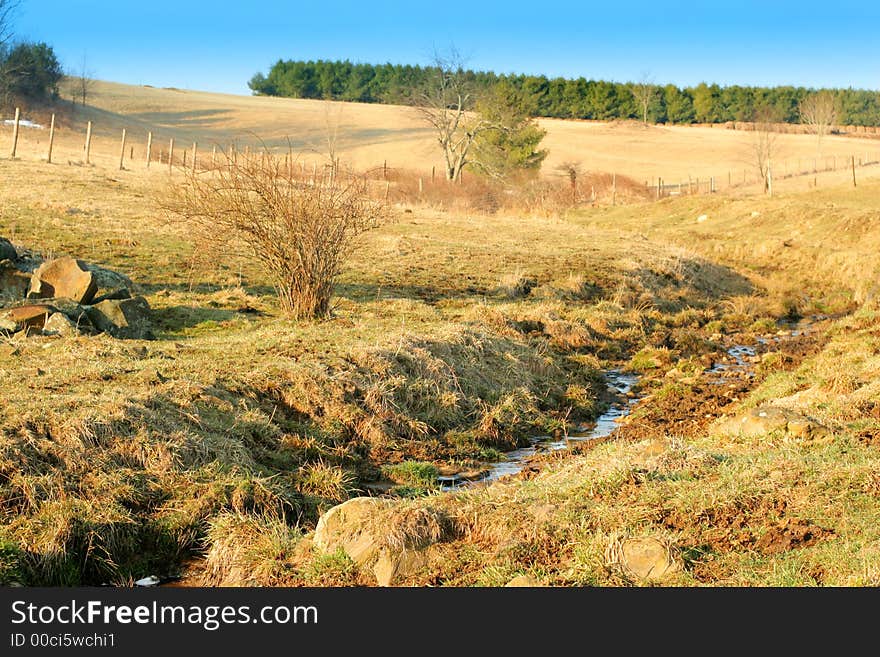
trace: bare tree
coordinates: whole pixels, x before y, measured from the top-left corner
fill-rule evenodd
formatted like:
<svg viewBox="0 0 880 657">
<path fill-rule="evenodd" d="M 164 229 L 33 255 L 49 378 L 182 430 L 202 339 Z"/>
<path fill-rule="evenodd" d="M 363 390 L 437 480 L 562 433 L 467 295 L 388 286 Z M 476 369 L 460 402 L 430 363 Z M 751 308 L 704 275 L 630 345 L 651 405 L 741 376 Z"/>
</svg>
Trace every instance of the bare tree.
<svg viewBox="0 0 880 657">
<path fill-rule="evenodd" d="M 94 85 L 94 72 L 87 67 L 87 55 L 83 53 L 81 67 L 75 73 L 70 76 L 73 82 L 73 94 L 74 104 L 78 98 L 84 107 L 90 94 Z"/>
<path fill-rule="evenodd" d="M 817 136 L 817 153 L 820 158 L 823 137 L 830 132 L 837 121 L 838 111 L 837 101 L 833 93 L 827 90 L 822 90 L 806 96 L 799 104 L 799 112 L 802 123 L 808 125 Z"/>
<path fill-rule="evenodd" d="M 641 111 L 644 125 L 648 125 L 648 110 L 658 91 L 658 87 L 649 80 L 647 74 L 644 74 L 638 83 L 630 83 L 629 88 Z"/>
<path fill-rule="evenodd" d="M 14 12 L 20 4 L 20 0 L 0 0 L 0 52 L 6 46 L 11 39 L 13 34 L 12 29 L 12 20 Z"/>
<path fill-rule="evenodd" d="M 170 187 L 159 202 L 171 220 L 182 221 L 198 245 L 197 251 L 205 256 L 236 255 L 257 261 L 270 277 L 277 292 L 283 311 L 296 320 L 328 316 L 335 279 L 355 247 L 360 234 L 379 225 L 386 216 L 386 206 L 370 197 L 366 179 L 355 176 L 335 176 L 327 183 L 307 181 L 296 177 L 288 159 L 280 159 L 267 154 L 244 156 L 227 153 L 224 161 L 212 171 L 185 170 L 184 180 Z"/>
<path fill-rule="evenodd" d="M 459 179 L 463 169 L 469 162 L 470 150 L 479 134 L 494 127 L 491 123 L 473 112 L 475 99 L 470 82 L 463 68 L 463 60 L 453 47 L 448 55 L 434 54 L 431 78 L 427 86 L 417 93 L 414 99 L 416 109 L 424 121 L 434 129 L 437 140 L 443 151 L 445 160 L 445 172 L 447 180 Z"/>
<path fill-rule="evenodd" d="M 764 191 L 772 193 L 772 161 L 777 155 L 779 134 L 775 127 L 779 120 L 779 112 L 768 106 L 758 107 L 755 113 L 753 135 L 751 144 L 753 161 L 758 170 L 759 176 L 763 183 Z"/>
</svg>

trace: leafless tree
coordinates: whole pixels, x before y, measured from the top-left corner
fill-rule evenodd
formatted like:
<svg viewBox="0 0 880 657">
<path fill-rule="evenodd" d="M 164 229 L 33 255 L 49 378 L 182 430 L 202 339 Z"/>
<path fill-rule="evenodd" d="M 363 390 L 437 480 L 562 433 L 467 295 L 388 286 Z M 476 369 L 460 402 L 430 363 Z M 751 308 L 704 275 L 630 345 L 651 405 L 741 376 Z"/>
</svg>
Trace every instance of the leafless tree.
<svg viewBox="0 0 880 657">
<path fill-rule="evenodd" d="M 765 192 L 772 192 L 772 160 L 778 156 L 778 143 L 779 133 L 775 127 L 780 121 L 779 112 L 767 105 L 756 109 L 754 120 L 754 129 L 752 135 L 752 152 L 753 160 L 763 184 Z"/>
<path fill-rule="evenodd" d="M 14 12 L 20 4 L 20 0 L 0 0 L 0 52 L 8 43 L 12 37 L 12 20 Z"/>
<path fill-rule="evenodd" d="M 647 75 L 643 75 L 639 82 L 630 84 L 629 88 L 641 111 L 644 125 L 648 125 L 648 110 L 658 91 L 658 87 L 650 81 Z"/>
<path fill-rule="evenodd" d="M 94 85 L 94 72 L 87 67 L 87 57 L 84 52 L 81 64 L 81 68 L 74 74 L 70 76 L 74 83 L 73 93 L 74 97 L 74 103 L 78 98 L 84 107 L 90 94 Z"/>
<path fill-rule="evenodd" d="M 802 123 L 808 125 L 817 136 L 817 154 L 821 158 L 822 141 L 825 135 L 829 133 L 837 121 L 838 107 L 836 99 L 833 93 L 827 90 L 822 90 L 806 96 L 799 104 L 799 112 Z"/>
<path fill-rule="evenodd" d="M 357 176 L 334 176 L 327 182 L 314 182 L 297 177 L 288 160 L 266 154 L 244 156 L 227 153 L 225 160 L 211 171 L 185 170 L 183 181 L 170 187 L 159 202 L 171 220 L 182 222 L 196 241 L 197 251 L 205 256 L 239 256 L 257 261 L 270 277 L 276 289 L 283 311 L 296 320 L 328 316 L 335 279 L 356 246 L 359 234 L 379 225 L 387 215 L 385 205 L 371 198 L 366 180 Z"/>
<path fill-rule="evenodd" d="M 423 120 L 432 127 L 444 154 L 446 180 L 455 180 L 460 178 L 462 170 L 470 161 L 470 151 L 479 134 L 494 127 L 490 122 L 483 119 L 472 111 L 475 103 L 472 87 L 463 68 L 463 60 L 453 47 L 448 55 L 435 53 L 429 83 L 415 95 L 414 102 L 417 111 Z"/>
</svg>

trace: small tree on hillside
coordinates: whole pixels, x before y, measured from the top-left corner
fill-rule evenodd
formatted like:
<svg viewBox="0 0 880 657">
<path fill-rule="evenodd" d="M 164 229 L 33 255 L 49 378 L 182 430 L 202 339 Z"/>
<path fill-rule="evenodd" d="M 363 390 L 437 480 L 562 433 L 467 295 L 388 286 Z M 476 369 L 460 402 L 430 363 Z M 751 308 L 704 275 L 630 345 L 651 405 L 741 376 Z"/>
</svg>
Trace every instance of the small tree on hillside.
<svg viewBox="0 0 880 657">
<path fill-rule="evenodd" d="M 502 81 L 496 85 L 476 103 L 476 111 L 484 122 L 493 127 L 478 134 L 474 144 L 474 164 L 491 176 L 502 178 L 519 171 L 538 171 L 548 152 L 537 148 L 547 132 L 530 117 L 522 92 L 517 90 L 509 81 Z"/>
<path fill-rule="evenodd" d="M 73 94 L 74 104 L 78 99 L 84 107 L 93 89 L 95 81 L 94 78 L 94 72 L 88 68 L 86 55 L 84 52 L 80 68 L 74 73 L 69 76 L 73 82 Z"/>
<path fill-rule="evenodd" d="M 644 125 L 648 125 L 648 114 L 650 106 L 658 94 L 659 88 L 648 79 L 647 76 L 643 76 L 641 80 L 637 83 L 630 83 L 629 88 L 641 112 Z"/>
<path fill-rule="evenodd" d="M 433 64 L 430 70 L 428 83 L 416 93 L 413 100 L 417 111 L 423 120 L 432 127 L 445 158 L 445 175 L 447 180 L 459 179 L 463 169 L 471 160 L 471 149 L 480 134 L 493 127 L 489 122 L 472 113 L 475 105 L 475 98 L 471 82 L 463 67 L 462 59 L 454 49 L 447 55 L 435 54 Z"/>
<path fill-rule="evenodd" d="M 823 90 L 808 95 L 799 102 L 799 113 L 802 123 L 808 125 L 817 136 L 817 153 L 820 158 L 823 137 L 830 132 L 837 121 L 838 111 L 837 101 L 833 93 L 827 90 Z"/>
<path fill-rule="evenodd" d="M 771 191 L 771 183 L 772 161 L 778 154 L 778 140 L 779 134 L 776 128 L 776 124 L 780 123 L 778 110 L 765 104 L 756 110 L 754 120 L 754 127 L 751 145 L 752 149 L 753 161 L 758 170 L 759 176 L 762 181 L 765 192 Z"/>
<path fill-rule="evenodd" d="M 297 178 L 289 161 L 264 154 L 247 157 L 227 155 L 225 161 L 211 172 L 197 172 L 187 168 L 183 182 L 173 186 L 160 204 L 172 219 L 182 221 L 194 236 L 201 250 L 211 254 L 237 254 L 259 262 L 271 278 L 283 310 L 294 319 L 320 318 L 328 315 L 335 280 L 347 259 L 356 247 L 358 235 L 379 225 L 385 214 L 384 205 L 370 198 L 366 181 L 362 177 L 335 175 L 328 182 L 315 184 Z"/>
</svg>

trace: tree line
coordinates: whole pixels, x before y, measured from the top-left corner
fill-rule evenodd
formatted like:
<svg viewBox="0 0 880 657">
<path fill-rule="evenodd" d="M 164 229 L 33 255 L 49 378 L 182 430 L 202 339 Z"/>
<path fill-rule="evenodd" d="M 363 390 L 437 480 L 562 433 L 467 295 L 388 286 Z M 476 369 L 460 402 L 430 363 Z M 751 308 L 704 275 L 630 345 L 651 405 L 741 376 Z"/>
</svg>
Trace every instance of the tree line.
<svg viewBox="0 0 880 657">
<path fill-rule="evenodd" d="M 502 82 L 512 86 L 523 101 L 529 116 L 541 117 L 606 120 L 637 119 L 658 123 L 722 123 L 730 121 L 752 121 L 760 113 L 771 112 L 777 122 L 798 123 L 801 119 L 799 108 L 803 100 L 816 90 L 791 86 L 763 87 L 733 85 L 724 87 L 707 83 L 681 88 L 673 84 L 659 85 L 647 82 L 627 83 L 587 79 L 549 78 L 543 75 L 500 74 L 462 69 L 461 73 L 475 90 L 485 92 Z M 328 61 L 278 60 L 266 74 L 258 73 L 247 83 L 254 94 L 299 98 L 337 100 L 370 103 L 406 104 L 438 74 L 435 66 L 353 63 L 349 61 Z M 838 122 L 842 125 L 880 126 L 880 94 L 876 91 L 850 88 L 828 89 L 836 101 Z"/>
</svg>

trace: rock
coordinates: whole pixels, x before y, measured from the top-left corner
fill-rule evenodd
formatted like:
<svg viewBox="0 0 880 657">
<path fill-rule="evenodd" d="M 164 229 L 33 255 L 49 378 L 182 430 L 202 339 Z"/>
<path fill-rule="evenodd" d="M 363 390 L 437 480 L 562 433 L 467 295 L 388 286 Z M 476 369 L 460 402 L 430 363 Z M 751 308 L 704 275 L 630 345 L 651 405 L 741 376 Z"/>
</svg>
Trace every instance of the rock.
<svg viewBox="0 0 880 657">
<path fill-rule="evenodd" d="M 80 332 L 76 324 L 63 313 L 57 312 L 50 315 L 43 328 L 44 332 L 64 337 L 79 335 Z"/>
<path fill-rule="evenodd" d="M 16 332 L 29 328 L 42 329 L 51 314 L 57 311 L 51 305 L 39 304 L 31 304 L 17 307 L 6 310 L 0 317 L 0 328 L 12 332 Z"/>
<path fill-rule="evenodd" d="M 625 539 L 611 548 L 611 556 L 610 561 L 619 565 L 625 573 L 634 578 L 641 580 L 655 582 L 661 581 L 676 572 L 680 571 L 680 565 L 673 559 L 667 546 L 657 539 L 650 537 Z"/>
<path fill-rule="evenodd" d="M 91 321 L 89 320 L 86 307 L 68 298 L 52 298 L 43 300 L 42 303 L 49 305 L 66 316 L 80 329 L 92 329 Z"/>
<path fill-rule="evenodd" d="M 415 575 L 424 570 L 428 563 L 428 558 L 423 550 L 406 550 L 397 552 L 384 548 L 380 553 L 373 570 L 378 585 L 384 587 L 391 586 L 403 579 Z"/>
<path fill-rule="evenodd" d="M 367 497 L 356 497 L 330 509 L 322 515 L 318 521 L 313 539 L 315 547 L 322 551 L 331 553 L 341 549 L 358 565 L 363 565 L 378 554 L 382 537 L 371 521 L 387 503 L 379 498 Z"/>
<path fill-rule="evenodd" d="M 106 300 L 86 309 L 87 314 L 92 323 L 97 329 L 118 338 L 139 339 L 154 339 L 151 320 L 151 310 L 146 300 L 142 297 L 135 297 L 130 299 L 116 300 Z"/>
<path fill-rule="evenodd" d="M 515 577 L 505 584 L 505 587 L 545 587 L 546 585 L 530 575 L 520 575 Z"/>
<path fill-rule="evenodd" d="M 701 223 L 707 221 L 709 217 L 705 214 L 701 214 L 696 218 L 697 223 Z"/>
<path fill-rule="evenodd" d="M 100 290 L 118 290 L 122 289 L 129 290 L 134 290 L 134 285 L 130 278 L 123 274 L 89 263 L 83 263 L 86 268 L 92 273 L 95 283 Z"/>
<path fill-rule="evenodd" d="M 0 260 L 8 260 L 13 261 L 17 259 L 17 252 L 14 246 L 6 238 L 0 238 Z"/>
<path fill-rule="evenodd" d="M 12 301 L 13 300 L 21 300 L 26 297 L 30 284 L 30 275 L 19 270 L 9 259 L 0 260 L 0 300 Z"/>
<path fill-rule="evenodd" d="M 826 427 L 798 413 L 784 409 L 770 406 L 751 409 L 742 415 L 721 421 L 713 430 L 713 435 L 729 434 L 747 437 L 759 437 L 773 433 L 777 433 L 801 439 L 810 439 L 826 435 L 828 431 Z"/>
<path fill-rule="evenodd" d="M 42 298 L 61 297 L 68 298 L 78 303 L 87 304 L 93 300 L 98 289 L 94 276 L 86 267 L 85 263 L 68 257 L 43 262 L 37 269 L 32 276 L 28 298 Z"/>
</svg>

